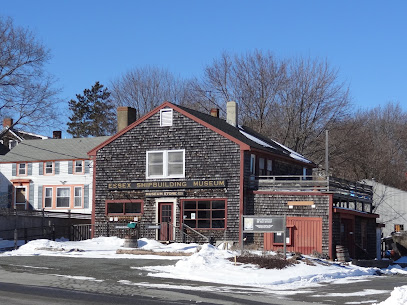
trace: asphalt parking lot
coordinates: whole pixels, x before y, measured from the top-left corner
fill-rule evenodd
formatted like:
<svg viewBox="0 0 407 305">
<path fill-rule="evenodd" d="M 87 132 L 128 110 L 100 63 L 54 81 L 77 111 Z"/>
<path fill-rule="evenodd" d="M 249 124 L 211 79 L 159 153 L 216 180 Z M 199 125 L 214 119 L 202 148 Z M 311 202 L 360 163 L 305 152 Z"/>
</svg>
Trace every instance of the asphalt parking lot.
<svg viewBox="0 0 407 305">
<path fill-rule="evenodd" d="M 137 267 L 175 264 L 176 261 L 156 259 L 100 259 L 44 256 L 10 257 L 0 257 L 0 304 L 78 304 L 78 300 L 83 304 L 234 304 L 284 304 L 288 305 L 301 304 L 344 304 L 348 302 L 367 302 L 372 301 L 379 302 L 387 299 L 395 286 L 407 285 L 407 276 L 378 276 L 341 284 L 322 283 L 312 288 L 298 288 L 297 290 L 279 292 L 247 287 L 222 285 L 218 284 L 187 281 L 179 279 L 168 279 L 149 276 L 147 271 L 138 269 Z"/>
</svg>

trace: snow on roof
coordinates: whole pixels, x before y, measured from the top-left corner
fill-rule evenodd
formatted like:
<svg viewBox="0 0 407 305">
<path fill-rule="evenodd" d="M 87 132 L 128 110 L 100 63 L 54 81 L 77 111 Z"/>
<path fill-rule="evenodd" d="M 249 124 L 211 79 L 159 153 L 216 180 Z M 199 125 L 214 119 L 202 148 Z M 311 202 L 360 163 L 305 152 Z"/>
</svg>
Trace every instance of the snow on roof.
<svg viewBox="0 0 407 305">
<path fill-rule="evenodd" d="M 244 136 L 258 144 L 268 148 L 277 149 L 279 149 L 278 148 L 244 131 L 243 130 L 241 126 L 239 124 L 239 129 L 240 133 L 244 135 Z M 277 142 L 273 140 L 270 140 L 280 146 L 282 148 L 286 150 L 290 153 L 290 157 L 299 161 L 307 163 L 313 163 L 300 154 Z"/>
<path fill-rule="evenodd" d="M 241 133 L 249 139 L 265 147 L 272 148 L 272 149 L 276 149 L 278 148 L 274 147 L 258 138 L 242 130 L 241 126 L 239 126 L 239 129 L 240 133 Z"/>
</svg>

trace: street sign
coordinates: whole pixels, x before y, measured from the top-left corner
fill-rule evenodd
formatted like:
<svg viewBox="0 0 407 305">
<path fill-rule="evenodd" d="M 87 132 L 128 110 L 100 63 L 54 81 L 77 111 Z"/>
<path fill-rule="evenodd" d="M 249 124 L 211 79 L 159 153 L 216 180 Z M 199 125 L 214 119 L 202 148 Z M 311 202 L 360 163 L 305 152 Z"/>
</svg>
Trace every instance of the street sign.
<svg viewBox="0 0 407 305">
<path fill-rule="evenodd" d="M 277 232 L 281 232 L 285 231 L 285 220 L 284 216 L 243 216 L 243 232 L 248 233 L 262 233 Z"/>
</svg>

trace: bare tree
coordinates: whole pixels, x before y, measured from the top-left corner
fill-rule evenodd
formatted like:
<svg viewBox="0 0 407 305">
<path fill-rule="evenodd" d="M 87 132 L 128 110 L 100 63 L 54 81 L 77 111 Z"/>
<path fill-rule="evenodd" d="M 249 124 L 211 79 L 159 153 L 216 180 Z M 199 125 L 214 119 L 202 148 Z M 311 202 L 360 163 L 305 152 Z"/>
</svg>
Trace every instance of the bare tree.
<svg viewBox="0 0 407 305">
<path fill-rule="evenodd" d="M 405 132 L 407 125 L 407 113 L 402 109 L 398 103 L 388 103 L 384 106 L 379 106 L 370 110 L 360 111 L 337 126 L 341 132 L 334 133 L 331 139 L 332 145 L 337 146 L 337 143 L 341 143 L 341 153 L 336 153 L 331 160 L 336 175 L 355 180 L 372 179 L 387 185 L 406 190 L 407 186 L 406 176 L 407 170 L 406 158 L 407 154 L 407 136 Z"/>
<path fill-rule="evenodd" d="M 169 101 L 178 104 L 182 104 L 185 98 L 185 89 L 186 83 L 176 77 L 166 70 L 153 67 L 146 67 L 142 68 L 136 68 L 129 71 L 119 78 L 111 82 L 112 101 L 115 107 L 124 106 L 132 107 L 136 109 L 138 118 L 142 116 L 165 101 Z"/>
<path fill-rule="evenodd" d="M 278 59 L 271 54 L 257 51 L 240 56 L 223 53 L 219 60 L 214 60 L 212 64 L 206 67 L 203 79 L 195 82 L 193 89 L 201 108 L 207 111 L 214 106 L 224 109 L 225 102 L 231 100 L 239 102 L 239 118 L 241 122 L 293 149 L 298 152 L 321 161 L 323 148 L 323 137 L 325 130 L 348 114 L 350 104 L 349 91 L 345 83 L 339 81 L 338 71 L 331 68 L 326 61 L 299 58 L 294 60 Z"/>
<path fill-rule="evenodd" d="M 0 17 L 0 115 L 13 117 L 15 125 L 25 126 L 31 130 L 45 130 L 46 128 L 55 124 L 58 116 L 56 107 L 59 102 L 56 98 L 58 91 L 52 87 L 54 84 L 52 76 L 45 71 L 44 66 L 50 58 L 50 53 L 36 38 L 33 33 L 26 29 L 14 25 L 12 19 Z"/>
<path fill-rule="evenodd" d="M 286 62 L 275 59 L 271 53 L 264 54 L 258 51 L 240 56 L 232 56 L 224 52 L 218 60 L 214 60 L 212 64 L 206 67 L 203 79 L 195 82 L 189 87 L 195 97 L 195 101 L 196 107 L 207 112 L 213 107 L 219 108 L 224 116 L 224 109 L 227 101 L 236 100 L 239 104 L 239 118 L 242 123 L 254 128 L 260 132 L 267 132 L 272 110 L 279 102 L 279 97 L 277 93 L 281 90 L 286 80 Z"/>
</svg>

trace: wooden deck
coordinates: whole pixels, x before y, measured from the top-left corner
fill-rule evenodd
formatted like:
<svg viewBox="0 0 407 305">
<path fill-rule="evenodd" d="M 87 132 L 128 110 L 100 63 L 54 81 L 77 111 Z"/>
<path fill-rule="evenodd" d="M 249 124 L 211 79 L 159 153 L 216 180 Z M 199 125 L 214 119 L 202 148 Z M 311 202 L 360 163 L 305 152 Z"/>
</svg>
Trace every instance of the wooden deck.
<svg viewBox="0 0 407 305">
<path fill-rule="evenodd" d="M 251 185 L 253 189 L 264 191 L 289 192 L 313 192 L 332 193 L 334 200 L 334 206 L 371 213 L 373 209 L 372 201 L 373 199 L 373 191 L 372 186 L 361 183 L 333 177 L 298 176 L 258 176 L 251 180 Z"/>
</svg>

